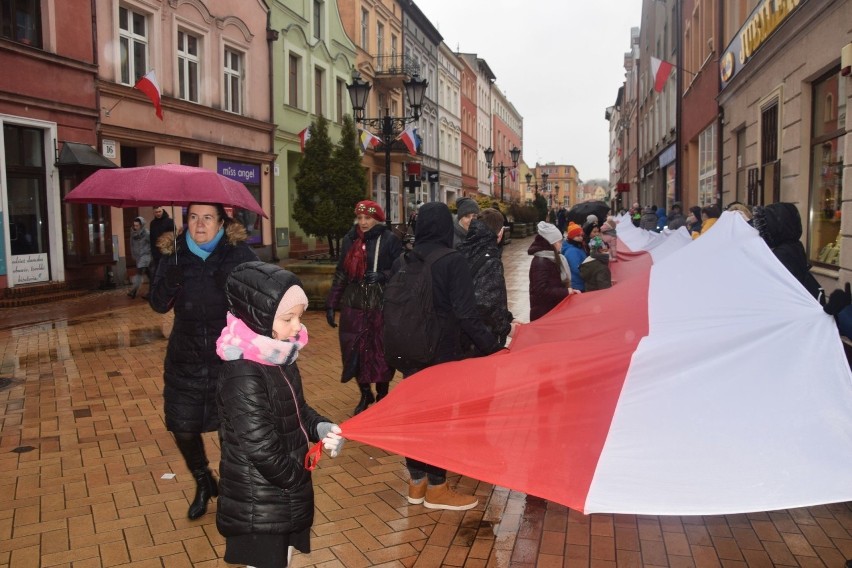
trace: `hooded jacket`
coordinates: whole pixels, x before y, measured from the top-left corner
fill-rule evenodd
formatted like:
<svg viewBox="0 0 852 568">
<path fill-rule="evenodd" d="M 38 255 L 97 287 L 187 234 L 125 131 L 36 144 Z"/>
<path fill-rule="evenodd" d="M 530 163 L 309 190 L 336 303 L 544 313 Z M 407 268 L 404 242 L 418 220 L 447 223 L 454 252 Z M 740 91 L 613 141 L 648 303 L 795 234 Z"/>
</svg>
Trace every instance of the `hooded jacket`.
<svg viewBox="0 0 852 568">
<path fill-rule="evenodd" d="M 164 408 L 167 430 L 174 432 L 197 433 L 217 430 L 219 424 L 215 398 L 219 372 L 222 362 L 215 352 L 215 343 L 226 323 L 227 304 L 224 287 L 227 276 L 237 264 L 258 259 L 252 249 L 245 244 L 246 232 L 243 226 L 234 221 L 226 225 L 225 233 L 206 261 L 189 251 L 186 232 L 175 238 L 172 233 L 163 234 L 158 242 L 163 258 L 152 281 L 149 296 L 149 303 L 156 312 L 165 313 L 173 308 L 175 318 L 164 361 Z M 182 274 L 181 283 L 177 286 L 166 277 L 169 272 Z"/>
<path fill-rule="evenodd" d="M 135 262 L 137 268 L 147 268 L 152 261 L 149 231 L 145 227 L 145 219 L 140 216 L 133 220 L 140 222 L 141 226 L 138 231 L 131 228 L 130 248 L 131 254 Z"/>
<path fill-rule="evenodd" d="M 822 301 L 823 290 L 815 278 L 810 272 L 810 267 L 804 247 L 801 242 L 802 228 L 801 218 L 797 207 L 791 203 L 774 203 L 763 207 L 755 207 L 753 221 L 753 225 L 775 255 L 788 270 L 807 290 L 816 299 Z"/>
<path fill-rule="evenodd" d="M 560 260 L 554 255 L 558 254 L 550 243 L 540 235 L 536 235 L 527 252 L 533 256 L 529 271 L 529 285 L 530 321 L 534 321 L 544 315 L 563 300 L 569 293 L 566 284 L 562 282 L 560 272 Z M 554 256 L 552 260 L 544 256 L 536 256 L 537 252 L 552 251 Z"/>
<path fill-rule="evenodd" d="M 491 354 L 499 349 L 498 338 L 488 330 L 480 318 L 476 305 L 470 269 L 464 256 L 455 252 L 438 259 L 431 267 L 434 308 L 438 315 L 442 331 L 433 364 L 463 359 L 460 335 L 463 330 L 482 354 Z M 418 221 L 416 226 L 414 251 L 425 258 L 434 251 L 445 248 L 453 248 L 453 217 L 447 205 L 439 202 L 423 204 L 418 213 Z M 394 265 L 394 272 L 398 271 L 405 259 L 403 254 Z M 408 374 L 415 370 L 404 370 Z"/>
<path fill-rule="evenodd" d="M 475 300 L 479 316 L 491 332 L 498 337 L 501 345 L 505 345 L 506 338 L 510 332 L 513 315 L 508 309 L 508 300 L 501 254 L 496 235 L 486 224 L 478 220 L 472 220 L 467 238 L 457 249 L 467 260 L 472 272 Z M 465 334 L 462 345 L 470 343 Z"/>
<path fill-rule="evenodd" d="M 304 459 L 310 444 L 318 441 L 317 424 L 332 421 L 320 415 L 306 403 L 299 371 L 295 362 L 285 366 L 267 365 L 243 359 L 225 362 L 221 370 L 217 397 L 220 425 L 221 452 L 217 528 L 225 537 L 249 534 L 284 534 L 300 531 L 312 525 L 314 512 L 314 496 L 310 470 L 304 468 Z M 270 337 L 277 306 L 290 286 L 302 284 L 294 274 L 277 266 L 259 261 L 240 264 L 231 273 L 226 284 L 226 292 L 231 312 L 256 333 Z"/>
</svg>

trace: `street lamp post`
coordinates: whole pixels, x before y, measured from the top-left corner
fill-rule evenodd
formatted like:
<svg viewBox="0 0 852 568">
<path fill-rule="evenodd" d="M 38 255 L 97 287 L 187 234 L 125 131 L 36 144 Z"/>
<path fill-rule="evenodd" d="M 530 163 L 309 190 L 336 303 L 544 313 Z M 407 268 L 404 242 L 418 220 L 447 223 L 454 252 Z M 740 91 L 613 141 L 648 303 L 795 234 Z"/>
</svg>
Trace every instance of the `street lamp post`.
<svg viewBox="0 0 852 568">
<path fill-rule="evenodd" d="M 501 190 L 500 197 L 501 203 L 504 199 L 503 193 L 504 187 L 504 179 L 507 167 L 500 161 L 498 169 L 500 176 L 500 186 Z M 492 172 L 492 162 L 495 152 L 490 146 L 484 152 L 489 172 Z M 517 163 L 519 159 L 521 150 L 516 146 L 514 146 L 510 151 L 510 156 L 512 160 L 512 167 L 517 167 Z"/>
<path fill-rule="evenodd" d="M 377 118 L 370 118 L 365 116 L 365 110 L 368 98 L 372 85 L 362 80 L 359 73 L 355 72 L 352 78 L 352 84 L 346 85 L 351 100 L 355 121 L 375 129 L 380 129 L 379 136 L 384 146 L 385 158 L 385 204 L 387 208 L 386 223 L 388 227 L 392 227 L 392 214 L 390 180 L 391 160 L 391 147 L 396 138 L 404 129 L 407 123 L 417 121 L 420 116 L 423 100 L 428 83 L 427 79 L 422 79 L 416 74 L 409 80 L 403 82 L 407 99 L 413 114 L 399 117 L 390 116 L 388 107 L 384 109 L 384 116 Z"/>
<path fill-rule="evenodd" d="M 547 172 L 543 172 L 541 175 L 543 183 L 543 187 L 547 189 L 549 197 L 549 206 L 552 211 L 553 208 L 553 200 L 552 191 L 547 184 L 548 179 L 549 175 Z"/>
</svg>

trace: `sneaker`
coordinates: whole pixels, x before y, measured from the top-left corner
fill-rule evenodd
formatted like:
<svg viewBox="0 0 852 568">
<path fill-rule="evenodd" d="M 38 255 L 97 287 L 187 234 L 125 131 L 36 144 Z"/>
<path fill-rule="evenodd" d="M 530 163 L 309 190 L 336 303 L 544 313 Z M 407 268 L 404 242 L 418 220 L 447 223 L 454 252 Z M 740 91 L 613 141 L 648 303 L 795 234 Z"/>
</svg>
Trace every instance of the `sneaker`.
<svg viewBox="0 0 852 568">
<path fill-rule="evenodd" d="M 478 503 L 478 499 L 473 496 L 462 495 L 449 488 L 446 482 L 439 485 L 429 485 L 426 490 L 423 505 L 427 508 L 433 509 L 456 510 L 468 510 L 474 508 Z"/>
<path fill-rule="evenodd" d="M 427 490 L 428 483 L 424 477 L 418 484 L 410 480 L 408 490 L 408 502 L 411 504 L 419 504 L 423 503 Z"/>
</svg>

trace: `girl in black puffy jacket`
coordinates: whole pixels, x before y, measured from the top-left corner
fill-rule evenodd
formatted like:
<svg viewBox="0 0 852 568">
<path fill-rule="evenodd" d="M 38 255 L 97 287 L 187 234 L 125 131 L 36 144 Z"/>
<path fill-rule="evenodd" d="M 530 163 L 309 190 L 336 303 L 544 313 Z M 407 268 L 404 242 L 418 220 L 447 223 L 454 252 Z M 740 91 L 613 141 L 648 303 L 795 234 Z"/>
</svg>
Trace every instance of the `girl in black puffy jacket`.
<svg viewBox="0 0 852 568">
<path fill-rule="evenodd" d="M 300 374 L 295 362 L 301 349 L 308 341 L 307 331 L 300 321 L 309 302 L 296 275 L 279 267 L 259 261 L 240 264 L 231 273 L 226 283 L 226 293 L 230 308 L 226 324 L 216 344 L 216 352 L 225 362 L 220 374 L 217 398 L 220 422 L 221 453 L 217 529 L 226 538 L 225 561 L 262 568 L 287 566 L 293 548 L 310 553 L 310 528 L 313 522 L 314 502 L 311 474 L 305 461 L 310 445 L 320 440 L 333 457 L 337 455 L 343 442 L 340 428 L 314 410 L 305 401 Z"/>
</svg>

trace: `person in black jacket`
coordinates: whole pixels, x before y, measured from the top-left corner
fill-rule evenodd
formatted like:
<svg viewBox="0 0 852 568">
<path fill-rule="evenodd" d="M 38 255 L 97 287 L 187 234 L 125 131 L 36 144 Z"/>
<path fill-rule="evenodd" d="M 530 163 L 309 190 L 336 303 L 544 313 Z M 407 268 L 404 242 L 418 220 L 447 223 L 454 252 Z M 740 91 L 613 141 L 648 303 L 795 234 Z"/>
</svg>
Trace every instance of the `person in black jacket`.
<svg viewBox="0 0 852 568">
<path fill-rule="evenodd" d="M 761 206 L 755 206 L 753 216 L 753 225 L 777 258 L 802 285 L 821 305 L 825 303 L 824 292 L 817 280 L 811 273 L 807 255 L 801 242 L 802 230 L 801 216 L 795 204 L 782 202 Z"/>
<path fill-rule="evenodd" d="M 310 551 L 310 533 L 314 512 L 314 497 L 310 470 L 305 460 L 311 444 L 320 441 L 334 458 L 343 445 L 340 428 L 314 410 L 305 400 L 300 374 L 296 362 L 299 352 L 308 343 L 308 333 L 301 321 L 309 303 L 298 277 L 285 269 L 259 261 L 240 264 L 231 273 L 225 286 L 230 309 L 226 324 L 216 344 L 216 352 L 225 362 L 221 370 L 217 397 L 220 421 L 221 454 L 217 528 L 226 539 L 224 561 L 262 568 L 287 566 L 294 548 L 306 553 Z"/>
<path fill-rule="evenodd" d="M 467 335 L 480 352 L 487 355 L 497 351 L 500 347 L 497 337 L 489 331 L 480 318 L 476 305 L 470 269 L 464 256 L 454 251 L 437 260 L 431 267 L 433 303 L 441 328 L 441 335 L 432 363 L 422 368 L 464 358 L 460 338 L 462 331 Z M 409 483 L 408 502 L 412 504 L 422 504 L 431 509 L 467 510 L 477 506 L 477 497 L 458 494 L 446 484 L 446 470 L 406 457 L 406 463 L 411 479 Z M 423 258 L 440 249 L 453 249 L 454 227 L 452 215 L 446 204 L 437 202 L 423 204 L 419 212 L 416 228 L 414 251 Z M 405 257 L 401 257 L 394 263 L 394 273 L 402 267 Z M 400 369 L 405 378 L 421 369 Z M 412 326 L 422 325 L 419 321 L 411 321 Z"/>
<path fill-rule="evenodd" d="M 224 288 L 227 276 L 236 265 L 258 258 L 246 244 L 246 232 L 243 226 L 229 218 L 221 204 L 193 203 L 188 208 L 188 231 L 175 238 L 170 234 L 160 241 L 163 256 L 150 287 L 149 303 L 156 312 L 165 313 L 173 309 L 175 316 L 174 327 L 169 338 L 164 364 L 164 383 L 163 394 L 166 428 L 173 433 L 177 446 L 196 482 L 196 494 L 188 510 L 188 517 L 195 520 L 207 512 L 207 501 L 218 494 L 217 483 L 210 470 L 201 433 L 217 431 L 219 426 L 216 397 L 219 370 L 222 364 L 215 351 L 215 341 L 225 324 L 227 305 Z"/>
<path fill-rule="evenodd" d="M 155 274 L 162 255 L 158 243 L 159 238 L 164 234 L 175 232 L 175 226 L 173 221 L 162 206 L 158 206 L 154 208 L 154 217 L 150 223 L 149 228 L 151 255 L 152 259 L 150 273 Z"/>
<path fill-rule="evenodd" d="M 386 396 L 395 370 L 386 363 L 384 355 L 382 307 L 384 290 L 394 262 L 403 250 L 399 238 L 384 223 L 386 214 L 375 201 L 364 200 L 357 203 L 354 210 L 356 223 L 344 237 L 340 257 L 326 302 L 327 323 L 335 328 L 335 310 L 341 310 L 339 338 L 343 370 L 341 381 L 346 382 L 355 376 L 360 392 L 360 400 L 352 414 L 356 415 Z M 370 387 L 374 382 L 376 391 L 375 397 Z"/>
<path fill-rule="evenodd" d="M 472 221 L 466 239 L 457 249 L 468 261 L 473 281 L 476 306 L 481 319 L 492 333 L 497 336 L 501 347 L 505 345 L 507 338 L 512 337 L 519 324 L 508 309 L 508 301 L 500 244 L 504 231 L 503 217 L 499 211 L 492 209 L 485 209 L 477 219 Z M 465 352 L 474 355 L 482 355 L 465 334 L 462 334 L 462 344 Z"/>
</svg>

